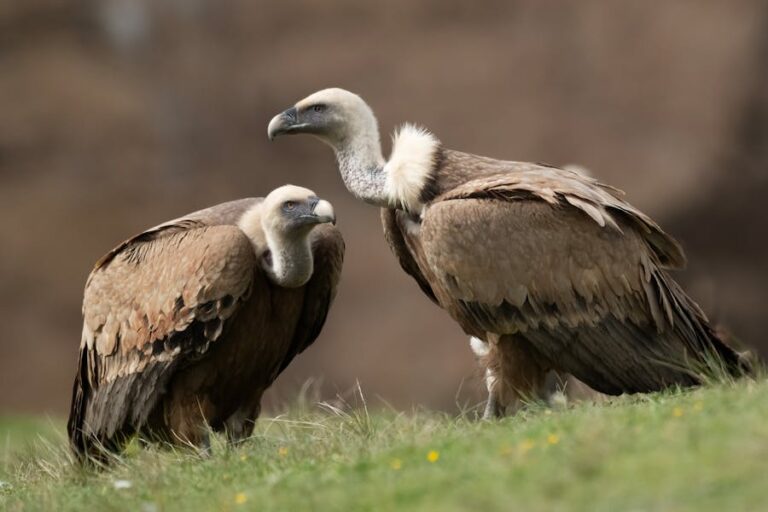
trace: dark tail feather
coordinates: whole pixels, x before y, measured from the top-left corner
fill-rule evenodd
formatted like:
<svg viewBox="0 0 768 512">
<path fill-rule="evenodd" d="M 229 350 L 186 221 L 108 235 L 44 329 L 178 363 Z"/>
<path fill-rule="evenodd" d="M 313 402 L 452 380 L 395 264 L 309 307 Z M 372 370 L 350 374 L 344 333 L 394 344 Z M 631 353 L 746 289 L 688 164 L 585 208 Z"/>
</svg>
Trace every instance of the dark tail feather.
<svg viewBox="0 0 768 512">
<path fill-rule="evenodd" d="M 94 464 L 98 466 L 103 466 L 109 463 L 112 453 L 118 451 L 121 445 L 117 439 L 102 439 L 88 431 L 86 424 L 86 412 L 93 395 L 93 391 L 90 382 L 97 377 L 91 374 L 98 370 L 91 363 L 87 348 L 81 348 L 78 363 L 78 369 L 73 386 L 72 401 L 67 427 L 70 447 L 78 462 L 82 465 Z"/>
<path fill-rule="evenodd" d="M 91 389 L 88 377 L 88 353 L 87 348 L 83 347 L 80 352 L 78 363 L 78 368 L 73 387 L 72 400 L 69 419 L 68 418 L 67 428 L 71 449 L 77 458 L 81 463 L 87 458 L 88 448 L 87 434 L 84 431 L 86 409 Z"/>
<path fill-rule="evenodd" d="M 653 277 L 650 299 L 660 307 L 647 324 L 638 325 L 626 318 L 619 319 L 609 313 L 595 325 L 585 325 L 575 329 L 561 329 L 555 332 L 544 329 L 530 330 L 520 335 L 563 371 L 570 373 L 594 389 L 607 394 L 613 394 L 659 391 L 670 386 L 690 386 L 744 376 L 752 371 L 747 357 L 738 353 L 716 333 L 700 309 L 668 275 L 658 271 Z M 662 322 L 660 330 L 657 322 Z"/>
<path fill-rule="evenodd" d="M 722 376 L 723 372 L 731 377 L 738 378 L 752 373 L 752 366 L 747 357 L 739 353 L 725 341 L 723 337 L 715 330 L 699 307 L 682 289 L 672 278 L 664 273 L 660 273 L 660 282 L 672 305 L 674 330 L 686 345 L 688 351 L 693 359 L 693 371 L 697 370 L 696 365 L 704 365 L 700 369 L 704 375 L 698 376 L 706 378 Z"/>
</svg>

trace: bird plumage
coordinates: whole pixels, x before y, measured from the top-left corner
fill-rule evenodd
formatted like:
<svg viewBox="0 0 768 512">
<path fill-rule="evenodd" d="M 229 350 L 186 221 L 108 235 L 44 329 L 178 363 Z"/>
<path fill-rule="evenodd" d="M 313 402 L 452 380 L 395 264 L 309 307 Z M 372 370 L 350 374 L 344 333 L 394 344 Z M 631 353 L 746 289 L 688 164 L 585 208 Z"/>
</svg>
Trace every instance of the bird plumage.
<svg viewBox="0 0 768 512">
<path fill-rule="evenodd" d="M 309 226 L 295 237 L 305 237 L 314 263 L 310 279 L 296 287 L 283 287 L 268 274 L 271 248 L 262 232 L 261 221 L 268 212 L 263 198 L 233 201 L 200 211 L 150 229 L 122 243 L 99 261 L 87 280 L 83 304 L 83 332 L 68 429 L 73 450 L 80 455 L 98 455 L 102 449 L 115 451 L 133 434 L 174 442 L 204 443 L 208 425 L 215 430 L 227 430 L 235 439 L 249 434 L 259 411 L 261 395 L 293 358 L 315 340 L 322 326 L 334 296 L 341 269 L 344 247 L 340 232 L 328 224 Z M 251 237 L 238 222 L 250 213 L 254 214 Z M 306 198 L 305 189 L 292 188 L 286 190 Z"/>
<path fill-rule="evenodd" d="M 389 161 L 380 158 L 380 148 L 351 158 L 354 148 L 370 148 L 378 137 L 375 118 L 359 96 L 334 89 L 332 94 L 316 93 L 296 106 L 322 104 L 327 123 L 297 108 L 296 117 L 304 127 L 292 130 L 278 114 L 270 125 L 270 136 L 308 131 L 334 147 L 345 184 L 358 198 L 381 207 L 385 237 L 404 270 L 416 280 L 423 292 L 452 316 L 468 334 L 491 344 L 490 379 L 497 384 L 501 405 L 513 405 L 522 396 L 535 395 L 549 369 L 571 373 L 599 391 L 612 394 L 657 390 L 670 385 L 691 385 L 698 382 L 697 367 L 715 359 L 736 374 L 740 369 L 740 357 L 715 334 L 701 310 L 674 281 L 666 270 L 684 267 L 685 257 L 679 244 L 647 216 L 625 201 L 621 192 L 579 172 L 539 164 L 503 161 L 447 149 L 428 131 L 407 125 L 396 135 Z M 354 170 L 348 162 L 363 162 L 367 165 Z M 345 126 L 345 119 L 354 119 L 354 131 Z M 364 188 L 355 175 L 368 177 Z"/>
</svg>

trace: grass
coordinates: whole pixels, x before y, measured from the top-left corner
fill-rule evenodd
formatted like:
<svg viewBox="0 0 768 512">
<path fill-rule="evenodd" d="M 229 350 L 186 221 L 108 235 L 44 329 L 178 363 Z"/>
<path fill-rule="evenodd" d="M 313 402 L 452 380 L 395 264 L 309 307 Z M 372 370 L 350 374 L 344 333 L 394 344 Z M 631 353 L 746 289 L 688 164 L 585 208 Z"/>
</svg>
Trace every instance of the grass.
<svg viewBox="0 0 768 512">
<path fill-rule="evenodd" d="M 0 510 L 134 510 L 138 511 L 341 510 L 588 510 L 592 511 L 643 510 L 768 510 L 768 381 L 763 378 L 696 389 L 620 398 L 598 404 L 583 403 L 557 410 L 534 406 L 514 417 L 494 422 L 476 421 L 471 413 L 456 417 L 427 411 L 399 414 L 387 410 L 369 413 L 365 407 L 303 407 L 282 417 L 260 421 L 254 438 L 230 450 L 217 438 L 213 457 L 203 458 L 187 450 L 133 448 L 107 472 L 82 471 L 70 465 L 61 428 L 54 433 L 48 423 L 25 420 L 0 420 L 0 481 Z"/>
</svg>

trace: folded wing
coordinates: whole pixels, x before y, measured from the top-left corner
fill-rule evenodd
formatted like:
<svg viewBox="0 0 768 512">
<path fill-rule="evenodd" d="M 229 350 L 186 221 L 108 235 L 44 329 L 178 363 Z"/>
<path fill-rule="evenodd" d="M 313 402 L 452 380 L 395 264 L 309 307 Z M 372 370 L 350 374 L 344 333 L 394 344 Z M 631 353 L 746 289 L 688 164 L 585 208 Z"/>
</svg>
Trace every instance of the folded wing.
<svg viewBox="0 0 768 512">
<path fill-rule="evenodd" d="M 256 258 L 250 241 L 237 227 L 228 225 L 207 225 L 192 218 L 186 218 L 150 230 L 122 244 L 99 262 L 87 281 L 83 306 L 84 323 L 79 362 L 68 429 L 73 446 L 81 454 L 92 440 L 104 442 L 117 436 L 131 434 L 131 430 L 144 423 L 176 369 L 202 355 L 220 338 L 226 323 L 249 293 L 256 264 Z"/>
<path fill-rule="evenodd" d="M 421 246 L 415 254 L 432 287 L 469 334 L 488 332 L 523 336 L 546 357 L 600 391 L 611 393 L 646 391 L 674 383 L 692 384 L 696 377 L 686 369 L 694 362 L 702 363 L 713 349 L 735 366 L 738 357 L 713 334 L 702 312 L 662 269 L 681 266 L 686 262 L 678 244 L 652 221 L 620 199 L 617 191 L 590 183 L 591 179 L 565 171 L 534 166 L 530 172 L 514 172 L 471 181 L 436 198 L 424 213 L 418 237 L 410 235 L 401 221 L 400 230 L 411 248 Z"/>
</svg>

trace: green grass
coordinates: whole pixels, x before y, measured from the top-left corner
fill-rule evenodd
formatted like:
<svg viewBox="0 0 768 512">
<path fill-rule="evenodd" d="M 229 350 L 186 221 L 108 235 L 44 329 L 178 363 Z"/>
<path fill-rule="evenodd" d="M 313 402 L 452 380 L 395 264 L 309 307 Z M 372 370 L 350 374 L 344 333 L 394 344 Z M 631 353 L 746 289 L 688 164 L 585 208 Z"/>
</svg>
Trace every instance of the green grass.
<svg viewBox="0 0 768 512">
<path fill-rule="evenodd" d="M 189 451 L 143 450 L 134 446 L 115 467 L 103 472 L 81 471 L 69 464 L 62 433 L 53 434 L 48 423 L 0 420 L 0 440 L 4 440 L 0 455 L 0 510 L 134 510 L 138 511 L 253 510 L 263 511 L 328 510 L 588 510 L 592 511 L 643 510 L 768 510 L 768 381 L 760 380 L 714 385 L 702 389 L 620 398 L 599 404 L 583 403 L 557 411 L 535 406 L 514 417 L 493 423 L 424 411 L 402 414 L 384 411 L 368 414 L 363 407 L 344 410 L 308 407 L 279 418 L 261 420 L 254 438 L 231 450 L 216 439 L 213 456 L 204 459 Z M 121 480 L 130 482 L 130 488 L 115 488 Z"/>
</svg>

